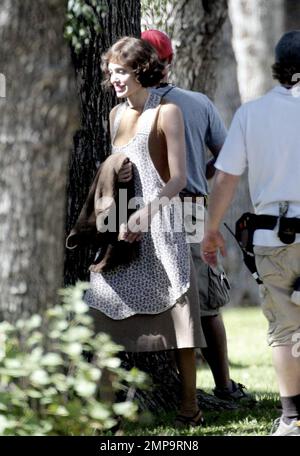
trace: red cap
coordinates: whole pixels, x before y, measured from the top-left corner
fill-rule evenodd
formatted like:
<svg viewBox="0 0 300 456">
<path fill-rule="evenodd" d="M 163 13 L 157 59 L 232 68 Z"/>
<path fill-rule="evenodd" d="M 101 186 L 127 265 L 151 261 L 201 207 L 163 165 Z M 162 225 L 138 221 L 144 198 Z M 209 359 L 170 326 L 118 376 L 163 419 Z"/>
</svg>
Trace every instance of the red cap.
<svg viewBox="0 0 300 456">
<path fill-rule="evenodd" d="M 167 59 L 171 61 L 173 56 L 173 52 L 172 45 L 170 38 L 164 33 L 157 30 L 151 29 L 143 32 L 142 31 L 141 38 L 144 40 L 149 42 L 156 50 L 160 59 L 165 60 Z"/>
</svg>

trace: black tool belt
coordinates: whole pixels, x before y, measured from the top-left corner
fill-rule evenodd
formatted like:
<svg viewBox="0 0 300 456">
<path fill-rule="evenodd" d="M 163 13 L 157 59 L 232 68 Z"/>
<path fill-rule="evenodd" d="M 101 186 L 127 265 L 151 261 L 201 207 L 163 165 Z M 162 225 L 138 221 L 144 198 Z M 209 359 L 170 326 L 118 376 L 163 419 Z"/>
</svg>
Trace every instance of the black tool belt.
<svg viewBox="0 0 300 456">
<path fill-rule="evenodd" d="M 199 198 L 203 198 L 204 203 L 204 207 L 208 206 L 207 205 L 207 195 L 205 195 L 201 193 L 193 193 L 186 190 L 184 190 L 179 193 L 179 196 L 184 203 L 186 197 L 187 199 L 188 200 L 186 201 L 195 203 L 199 201 Z"/>
<path fill-rule="evenodd" d="M 300 233 L 300 218 L 281 217 L 269 215 L 258 215 L 250 213 L 244 213 L 236 223 L 236 237 L 241 247 L 252 253 L 253 251 L 253 236 L 256 229 L 274 230 L 278 222 L 278 230 L 277 234 L 280 240 L 285 244 L 291 244 L 295 241 L 296 233 Z"/>
</svg>

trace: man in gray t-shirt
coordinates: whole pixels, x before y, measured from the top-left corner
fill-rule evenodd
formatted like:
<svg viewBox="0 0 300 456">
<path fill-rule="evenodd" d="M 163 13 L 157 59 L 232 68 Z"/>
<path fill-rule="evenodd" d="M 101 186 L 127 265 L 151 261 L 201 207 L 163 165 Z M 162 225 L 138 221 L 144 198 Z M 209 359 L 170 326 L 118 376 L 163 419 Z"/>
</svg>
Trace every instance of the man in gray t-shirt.
<svg viewBox="0 0 300 456">
<path fill-rule="evenodd" d="M 207 178 L 212 177 L 214 170 L 213 164 L 226 138 L 226 129 L 215 107 L 208 97 L 201 93 L 181 89 L 167 83 L 168 71 L 173 55 L 171 42 L 167 35 L 157 30 L 148 30 L 143 32 L 141 37 L 149 42 L 156 50 L 160 58 L 165 64 L 165 77 L 160 86 L 152 89 L 157 94 L 180 107 L 182 112 L 185 126 L 185 131 L 187 162 L 187 183 L 183 195 L 195 199 L 199 196 L 207 197 L 208 193 Z M 224 324 L 215 300 L 212 301 L 209 291 L 209 267 L 201 260 L 199 243 L 191 243 L 191 250 L 196 271 L 201 311 L 202 326 L 207 342 L 207 348 L 201 350 L 211 369 L 215 383 L 214 394 L 223 399 L 231 400 L 250 399 L 250 395 L 244 391 L 245 386 L 230 380 L 226 334 Z M 206 163 L 206 147 L 210 150 L 214 157 L 210 162 Z"/>
</svg>

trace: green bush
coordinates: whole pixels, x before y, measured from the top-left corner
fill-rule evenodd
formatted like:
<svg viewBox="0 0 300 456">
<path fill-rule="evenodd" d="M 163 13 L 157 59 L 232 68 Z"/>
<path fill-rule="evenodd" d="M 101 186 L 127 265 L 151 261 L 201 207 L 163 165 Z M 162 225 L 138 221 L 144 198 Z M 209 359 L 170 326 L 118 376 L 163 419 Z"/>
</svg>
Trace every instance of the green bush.
<svg viewBox="0 0 300 456">
<path fill-rule="evenodd" d="M 82 294 L 87 285 L 80 283 L 76 286 L 61 291 L 62 304 L 47 310 L 42 316 L 34 315 L 27 320 L 19 320 L 13 325 L 7 322 L 0 323 L 0 435 L 98 435 L 116 425 L 115 415 L 119 415 L 129 420 L 136 420 L 138 415 L 137 405 L 128 398 L 119 403 L 101 399 L 101 380 L 104 370 L 108 373 L 113 391 L 117 391 L 127 383 L 133 388 L 145 385 L 146 375 L 134 368 L 129 372 L 121 368 L 117 352 L 123 348 L 114 344 L 106 334 L 94 334 L 92 318 L 87 314 L 88 308 L 82 299 Z M 92 359 L 88 362 L 86 353 L 93 353 Z"/>
<path fill-rule="evenodd" d="M 107 12 L 107 6 L 103 0 L 90 0 L 88 3 L 84 0 L 68 0 L 67 9 L 67 18 L 65 26 L 64 35 L 71 45 L 76 54 L 79 54 L 84 51 L 89 44 L 93 34 L 99 34 L 101 31 L 100 22 L 100 18 L 105 16 Z"/>
</svg>

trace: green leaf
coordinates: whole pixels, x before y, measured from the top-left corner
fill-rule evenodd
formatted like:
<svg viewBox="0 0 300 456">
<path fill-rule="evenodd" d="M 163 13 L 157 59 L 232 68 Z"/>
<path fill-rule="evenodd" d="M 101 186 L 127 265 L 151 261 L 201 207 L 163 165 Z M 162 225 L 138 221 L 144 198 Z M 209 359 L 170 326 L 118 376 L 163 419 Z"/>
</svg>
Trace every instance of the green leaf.
<svg viewBox="0 0 300 456">
<path fill-rule="evenodd" d="M 49 317 L 63 317 L 65 314 L 64 309 L 60 306 L 55 306 L 55 307 L 47 309 L 46 314 Z"/>
<path fill-rule="evenodd" d="M 30 379 L 32 383 L 38 386 L 42 386 L 48 384 L 50 380 L 48 373 L 44 370 L 40 369 L 38 369 L 31 374 Z"/>
<path fill-rule="evenodd" d="M 71 342 L 72 341 L 84 341 L 92 337 L 93 335 L 93 331 L 83 326 L 78 326 L 70 328 L 67 332 L 66 332 L 62 335 L 61 339 L 65 341 Z"/>
<path fill-rule="evenodd" d="M 67 378 L 64 374 L 60 373 L 57 373 L 52 375 L 51 374 L 50 379 L 51 383 L 56 387 L 58 391 L 62 392 L 66 392 L 69 388 L 68 381 L 67 383 Z"/>
<path fill-rule="evenodd" d="M 82 301 L 75 301 L 73 305 L 73 311 L 78 314 L 83 314 L 88 312 L 89 308 L 89 306 L 85 303 Z"/>
<path fill-rule="evenodd" d="M 0 333 L 3 334 L 11 332 L 13 332 L 15 329 L 13 325 L 6 321 L 4 321 L 0 323 Z"/>
<path fill-rule="evenodd" d="M 81 354 L 83 348 L 81 344 L 76 342 L 74 342 L 72 343 L 63 345 L 63 351 L 68 355 L 71 357 L 75 357 Z"/>
<path fill-rule="evenodd" d="M 63 360 L 61 356 L 59 354 L 55 353 L 48 353 L 46 354 L 45 354 L 41 362 L 42 367 L 43 366 L 47 366 L 51 367 L 58 366 L 63 364 Z"/>
<path fill-rule="evenodd" d="M 92 367 L 88 369 L 87 373 L 90 379 L 93 381 L 97 382 L 101 377 L 101 370 L 98 368 Z"/>
<path fill-rule="evenodd" d="M 104 360 L 103 361 L 103 366 L 104 366 L 108 368 L 118 368 L 120 366 L 121 362 L 119 358 L 113 357 L 115 358 L 108 358 Z"/>
<path fill-rule="evenodd" d="M 7 405 L 4 404 L 0 402 L 0 412 L 3 411 L 4 411 L 4 412 L 8 410 L 8 409 Z"/>
<path fill-rule="evenodd" d="M 68 416 L 69 414 L 67 408 L 61 405 L 55 404 L 51 404 L 48 408 L 48 413 L 53 415 L 62 416 Z"/>
<path fill-rule="evenodd" d="M 10 427 L 10 423 L 8 419 L 3 415 L 1 413 L 0 418 L 0 434 L 3 435 L 5 430 L 9 427 Z"/>
<path fill-rule="evenodd" d="M 37 344 L 42 342 L 43 338 L 43 334 L 37 331 L 33 332 L 26 341 L 27 346 L 30 347 Z"/>
<path fill-rule="evenodd" d="M 26 393 L 28 397 L 38 399 L 42 397 L 43 396 L 42 392 L 32 389 L 27 389 Z"/>
<path fill-rule="evenodd" d="M 92 396 L 95 392 L 97 387 L 95 383 L 88 381 L 84 379 L 80 379 L 75 382 L 74 387 L 75 391 L 82 397 L 88 397 Z"/>
<path fill-rule="evenodd" d="M 113 403 L 113 408 L 114 412 L 118 415 L 121 415 L 127 418 L 131 418 L 134 416 L 138 409 L 138 407 L 135 403 L 128 401 L 123 402 L 114 404 Z"/>
<path fill-rule="evenodd" d="M 89 408 L 89 415 L 94 419 L 104 421 L 111 417 L 111 413 L 106 406 L 100 403 L 93 403 Z"/>
<path fill-rule="evenodd" d="M 37 315 L 33 315 L 26 323 L 26 327 L 31 330 L 40 327 L 42 323 L 42 319 L 41 316 L 36 314 Z"/>
</svg>

